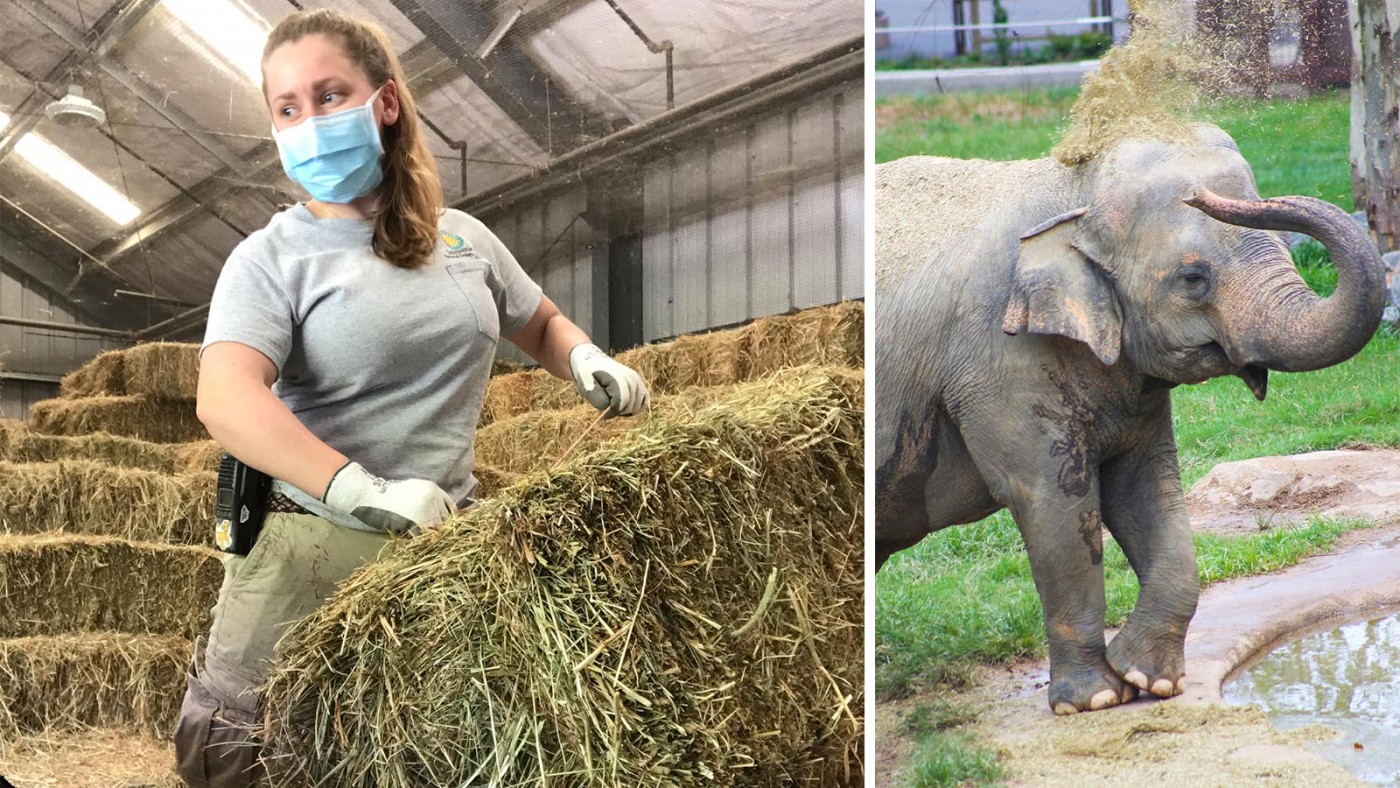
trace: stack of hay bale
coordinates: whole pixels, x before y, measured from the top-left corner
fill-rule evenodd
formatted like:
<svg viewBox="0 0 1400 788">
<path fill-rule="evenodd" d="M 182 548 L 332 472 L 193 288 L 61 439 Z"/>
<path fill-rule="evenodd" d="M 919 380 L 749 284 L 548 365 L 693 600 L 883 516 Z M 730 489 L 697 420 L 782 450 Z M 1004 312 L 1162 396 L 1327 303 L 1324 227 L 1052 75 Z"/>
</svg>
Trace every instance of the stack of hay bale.
<svg viewBox="0 0 1400 788">
<path fill-rule="evenodd" d="M 851 785 L 861 783 L 863 651 L 863 313 L 859 302 L 764 319 L 737 330 L 685 338 L 619 355 L 646 376 L 654 394 L 650 413 L 601 423 L 568 384 L 531 371 L 493 378 L 477 439 L 478 460 L 521 476 L 517 484 L 355 574 L 326 606 L 291 630 L 285 659 L 268 688 L 267 756 L 281 783 L 362 786 L 459 785 Z"/>
<path fill-rule="evenodd" d="M 194 417 L 193 399 L 197 360 L 186 345 L 155 344 L 107 353 L 63 379 L 60 398 L 35 404 L 31 422 L 0 421 L 0 610 L 0 740 L 40 731 L 100 727 L 132 729 L 167 736 L 180 700 L 193 637 L 204 629 L 223 574 L 217 552 L 206 547 L 212 514 L 218 450 Z"/>
<path fill-rule="evenodd" d="M 269 688 L 269 747 L 274 767 L 291 784 L 310 778 L 337 785 L 520 783 L 635 784 L 857 784 L 861 779 L 863 652 L 862 444 L 863 316 L 861 303 L 849 303 L 760 320 L 739 328 L 641 348 L 619 356 L 646 376 L 654 396 L 650 414 L 602 422 L 568 384 L 536 371 L 498 375 L 489 385 L 476 447 L 485 503 L 359 573 L 327 607 L 294 629 L 287 660 Z M 150 346 L 104 355 L 65 380 L 62 399 L 35 405 L 32 424 L 0 423 L 0 555 L 0 601 L 18 613 L 0 637 L 0 732 L 82 724 L 167 732 L 177 711 L 192 634 L 203 630 L 219 584 L 218 559 L 207 544 L 217 450 L 193 417 L 195 346 Z"/>
</svg>

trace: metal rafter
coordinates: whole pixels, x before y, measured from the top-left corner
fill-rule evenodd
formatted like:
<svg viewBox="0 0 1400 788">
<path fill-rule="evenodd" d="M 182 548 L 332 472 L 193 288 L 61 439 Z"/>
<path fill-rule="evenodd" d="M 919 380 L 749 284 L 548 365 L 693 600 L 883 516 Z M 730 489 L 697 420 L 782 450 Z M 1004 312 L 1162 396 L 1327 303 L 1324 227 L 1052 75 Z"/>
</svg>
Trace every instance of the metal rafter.
<svg viewBox="0 0 1400 788">
<path fill-rule="evenodd" d="M 497 45 L 488 58 L 489 67 L 474 54 L 495 28 L 496 20 L 476 2 L 457 0 L 391 0 L 395 7 L 416 27 L 527 134 L 546 152 L 571 150 L 612 130 L 606 118 L 558 88 L 518 44 L 508 37 Z"/>
</svg>

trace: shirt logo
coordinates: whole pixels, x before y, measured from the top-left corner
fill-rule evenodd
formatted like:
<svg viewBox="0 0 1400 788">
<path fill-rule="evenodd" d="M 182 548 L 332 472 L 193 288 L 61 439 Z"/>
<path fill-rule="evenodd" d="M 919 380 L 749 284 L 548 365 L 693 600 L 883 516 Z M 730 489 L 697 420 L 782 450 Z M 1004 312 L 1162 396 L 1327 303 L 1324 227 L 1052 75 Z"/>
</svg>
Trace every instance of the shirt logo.
<svg viewBox="0 0 1400 788">
<path fill-rule="evenodd" d="M 453 258 L 468 256 L 473 253 L 471 246 L 460 236 L 444 230 L 440 231 L 440 235 L 447 249 L 446 257 Z"/>
</svg>

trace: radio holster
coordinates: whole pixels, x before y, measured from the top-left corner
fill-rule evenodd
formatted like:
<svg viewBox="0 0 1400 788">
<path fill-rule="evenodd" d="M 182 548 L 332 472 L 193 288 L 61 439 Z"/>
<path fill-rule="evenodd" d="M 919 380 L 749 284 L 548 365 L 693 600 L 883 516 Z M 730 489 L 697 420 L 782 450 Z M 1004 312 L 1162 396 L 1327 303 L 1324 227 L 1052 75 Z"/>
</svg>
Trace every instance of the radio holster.
<svg viewBox="0 0 1400 788">
<path fill-rule="evenodd" d="M 238 555 L 247 555 L 257 540 L 266 512 L 267 501 L 272 479 L 267 475 L 245 464 L 228 454 L 224 454 L 219 464 L 215 512 L 215 544 L 219 550 Z"/>
</svg>

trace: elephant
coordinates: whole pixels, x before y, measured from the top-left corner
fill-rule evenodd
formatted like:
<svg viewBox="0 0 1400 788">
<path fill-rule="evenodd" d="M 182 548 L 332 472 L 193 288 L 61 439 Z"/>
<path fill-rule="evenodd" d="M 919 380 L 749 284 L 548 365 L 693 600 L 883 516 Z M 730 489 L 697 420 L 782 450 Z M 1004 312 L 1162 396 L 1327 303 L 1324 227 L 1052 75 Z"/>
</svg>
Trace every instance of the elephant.
<svg viewBox="0 0 1400 788">
<path fill-rule="evenodd" d="M 1167 698 L 1184 690 L 1184 636 L 1197 604 L 1199 581 L 1172 429 L 1170 389 L 1220 376 L 1238 375 L 1260 401 L 1266 396 L 1268 370 L 1307 371 L 1340 363 L 1361 350 L 1379 326 L 1385 290 L 1381 258 L 1362 226 L 1338 207 L 1310 197 L 1259 198 L 1250 167 L 1228 134 L 1208 124 L 1193 124 L 1181 140 L 1127 139 L 1072 167 L 1049 158 L 1001 163 L 913 155 L 876 168 L 875 401 L 875 570 L 893 553 L 913 545 L 932 532 L 1009 509 L 1025 544 L 1044 614 L 1051 673 L 1047 699 L 1056 715 L 1096 710 L 1132 701 L 1140 691 Z M 1119 543 L 1142 588 L 1137 604 L 1117 636 L 1106 646 L 1102 527 Z M 1306 233 L 1329 248 L 1339 275 L 1335 293 L 1321 299 L 1301 279 L 1276 230 Z"/>
</svg>

